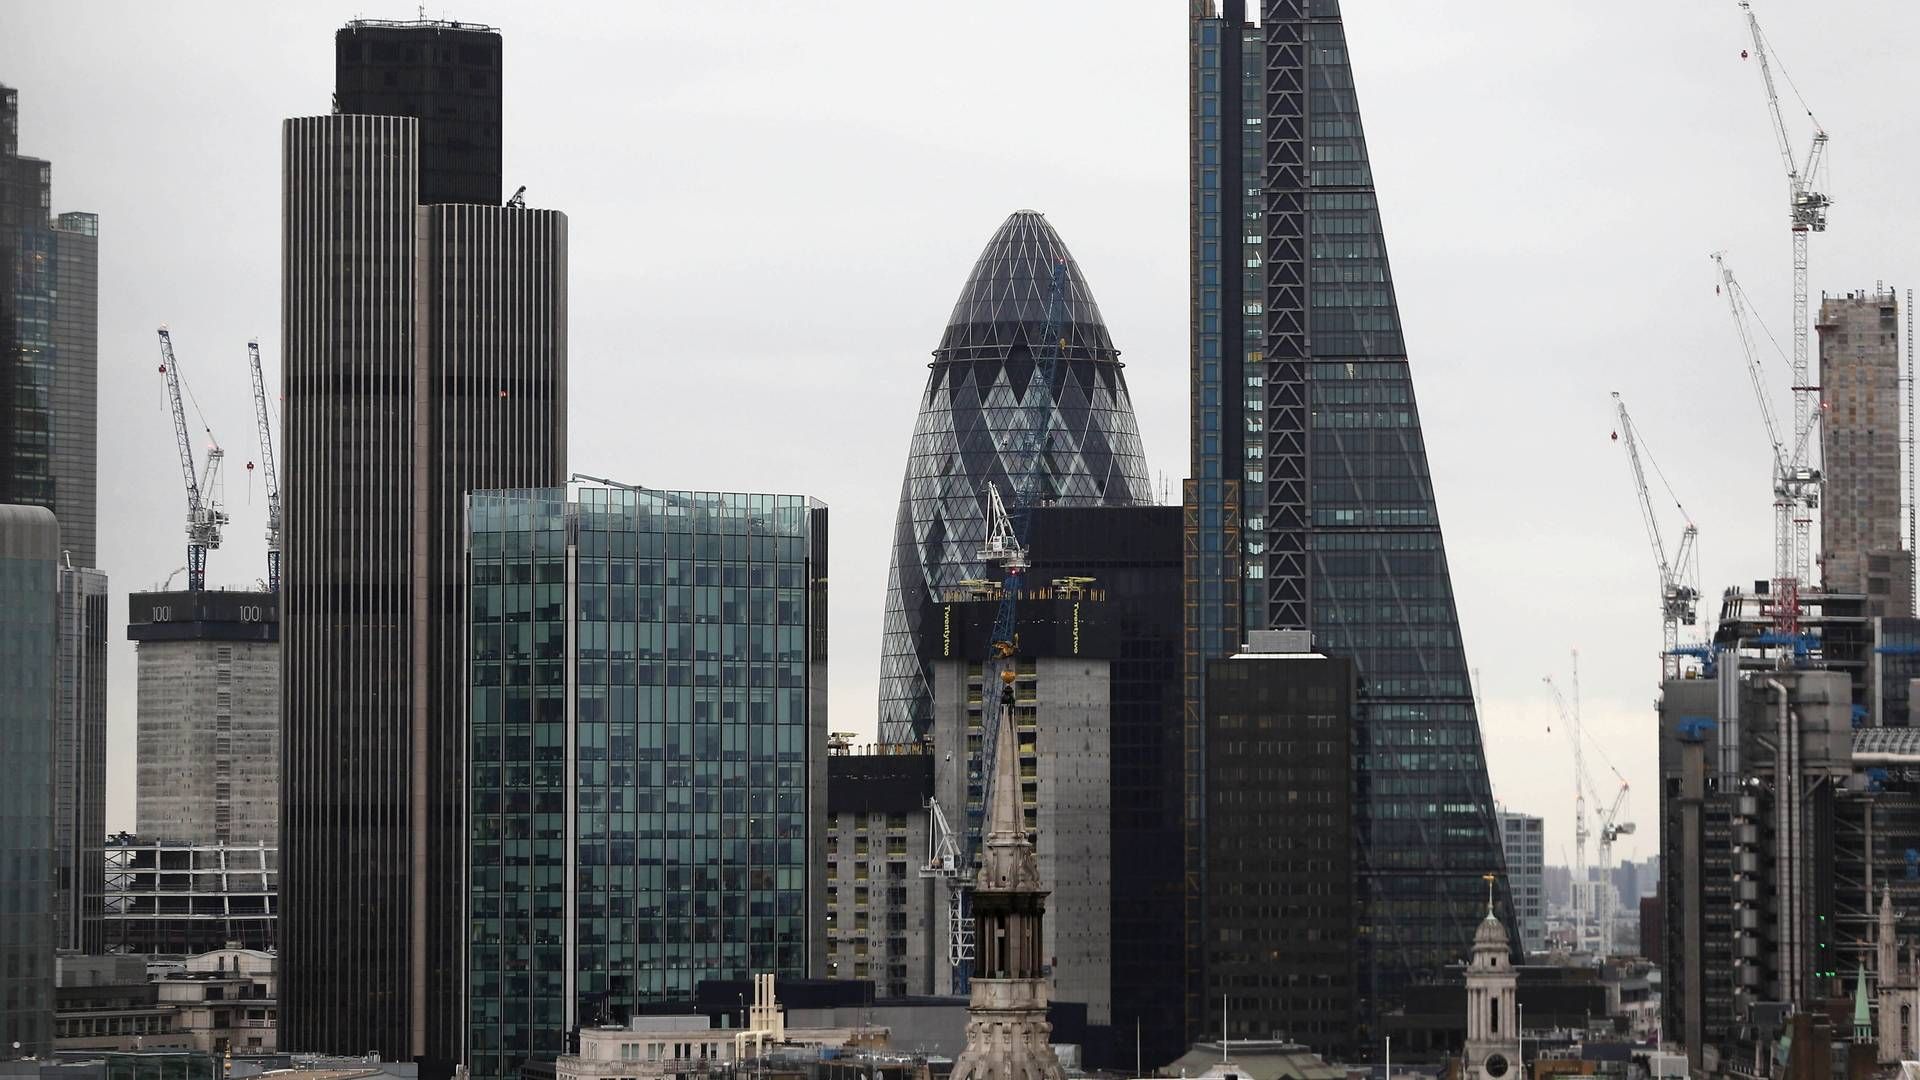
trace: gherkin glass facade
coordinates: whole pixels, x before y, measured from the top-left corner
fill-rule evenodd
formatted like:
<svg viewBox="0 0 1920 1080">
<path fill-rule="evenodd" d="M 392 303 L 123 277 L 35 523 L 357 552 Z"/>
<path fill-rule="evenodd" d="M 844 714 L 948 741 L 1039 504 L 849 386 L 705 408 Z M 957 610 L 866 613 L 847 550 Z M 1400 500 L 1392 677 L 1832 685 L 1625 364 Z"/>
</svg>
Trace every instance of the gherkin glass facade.
<svg viewBox="0 0 1920 1080">
<path fill-rule="evenodd" d="M 1033 382 L 1031 348 L 1045 326 L 1053 266 L 1066 259 L 1063 347 L 1055 367 L 1043 499 L 1056 506 L 1139 506 L 1152 502 L 1143 452 L 1119 356 L 1081 271 L 1043 214 L 1024 210 L 1011 215 L 989 241 L 969 275 L 934 358 L 913 436 L 897 517 L 884 620 L 879 700 L 881 740 L 900 743 L 924 736 L 931 721 L 928 658 L 918 652 L 918 630 L 929 599 L 989 574 L 978 554 L 987 534 L 987 484 L 1010 498 L 1009 466 L 1017 469 L 1026 431 L 1025 402 L 1044 389 Z"/>
<path fill-rule="evenodd" d="M 1188 783 L 1204 782 L 1205 666 L 1252 629 L 1312 629 L 1316 650 L 1354 659 L 1361 677 L 1355 729 L 1353 837 L 1359 909 L 1354 949 L 1362 1026 L 1466 953 L 1486 906 L 1485 874 L 1498 875 L 1503 922 L 1514 927 L 1495 812 L 1339 5 L 1336 0 L 1265 0 L 1256 25 L 1242 0 L 1192 0 L 1193 475 L 1186 490 Z M 1194 890 L 1206 887 L 1197 852 L 1206 822 L 1190 819 L 1189 874 Z M 1190 916 L 1189 941 L 1206 931 Z"/>
</svg>

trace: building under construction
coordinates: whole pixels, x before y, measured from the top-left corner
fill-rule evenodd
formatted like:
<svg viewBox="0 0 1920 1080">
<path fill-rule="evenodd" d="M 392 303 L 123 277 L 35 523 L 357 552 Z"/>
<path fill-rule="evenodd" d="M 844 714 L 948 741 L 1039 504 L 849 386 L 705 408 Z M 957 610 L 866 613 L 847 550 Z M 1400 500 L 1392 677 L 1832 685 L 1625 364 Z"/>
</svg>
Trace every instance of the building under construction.
<svg viewBox="0 0 1920 1080">
<path fill-rule="evenodd" d="M 1913 553 L 1902 543 L 1902 411 L 1898 300 L 1892 290 L 1877 288 L 1823 298 L 1818 317 L 1820 394 L 1823 406 L 1820 428 L 1824 473 L 1820 518 L 1822 583 L 1827 590 L 1865 594 L 1867 616 L 1913 616 Z"/>
</svg>

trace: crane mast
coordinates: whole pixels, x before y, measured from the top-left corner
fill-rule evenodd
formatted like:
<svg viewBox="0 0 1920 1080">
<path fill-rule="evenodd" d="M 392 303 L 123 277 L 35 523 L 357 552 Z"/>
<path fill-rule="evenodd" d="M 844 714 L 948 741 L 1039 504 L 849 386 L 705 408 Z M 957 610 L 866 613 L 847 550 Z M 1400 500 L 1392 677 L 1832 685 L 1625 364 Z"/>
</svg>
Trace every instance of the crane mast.
<svg viewBox="0 0 1920 1080">
<path fill-rule="evenodd" d="M 1807 571 L 1803 563 L 1811 511 L 1818 508 L 1821 473 L 1806 462 L 1811 448 L 1812 425 L 1783 436 L 1773 408 L 1749 321 L 1753 319 L 1746 295 L 1721 253 L 1712 254 L 1719 280 L 1718 288 L 1726 298 L 1772 453 L 1775 552 L 1773 612 L 1776 632 L 1791 638 L 1799 632 L 1799 585 Z M 1791 446 L 1784 439 L 1793 438 Z"/>
<path fill-rule="evenodd" d="M 1698 587 L 1688 575 L 1697 540 L 1697 527 L 1680 507 L 1685 522 L 1678 548 L 1669 560 L 1643 467 L 1636 431 L 1620 394 L 1613 392 L 1618 423 L 1618 436 L 1625 444 L 1644 523 L 1654 554 L 1660 582 L 1663 641 L 1661 658 L 1663 681 L 1678 678 L 1680 674 L 1680 657 L 1676 654 L 1680 625 L 1693 625 L 1697 617 Z"/>
<path fill-rule="evenodd" d="M 1599 820 L 1599 860 L 1600 882 L 1598 888 L 1600 916 L 1600 952 L 1602 956 L 1611 956 L 1614 950 L 1614 922 L 1613 899 L 1616 893 L 1609 878 L 1612 865 L 1612 851 L 1615 840 L 1620 836 L 1635 833 L 1635 823 L 1618 821 L 1630 789 L 1628 783 L 1622 778 L 1611 808 Z"/>
<path fill-rule="evenodd" d="M 1064 342 L 1067 260 L 1062 256 L 1052 266 L 1043 326 L 1037 340 L 1028 342 L 1034 366 L 1023 402 L 1020 425 L 1011 433 L 1015 452 L 1007 472 L 1013 498 L 1009 506 L 993 483 L 987 484 L 987 537 L 977 557 L 1002 569 L 1002 580 L 989 657 L 983 668 L 982 704 L 983 736 L 978 766 L 982 815 L 991 801 L 996 740 L 990 735 L 1001 716 L 1013 724 L 1018 638 L 1018 603 L 1030 561 L 1027 543 L 1031 512 L 1049 492 L 1046 464 L 1055 407 L 1052 385 Z M 953 992 L 964 995 L 969 988 L 972 957 L 971 885 L 962 878 L 949 879 L 963 894 L 951 909 L 961 917 L 950 919 L 950 954 L 965 958 L 953 968 Z M 969 824 L 966 837 L 965 866 L 972 867 L 979 841 L 979 829 Z M 999 714 L 988 712 L 996 701 Z"/>
<path fill-rule="evenodd" d="M 162 359 L 159 371 L 165 376 L 176 437 L 176 446 L 187 495 L 187 567 L 189 591 L 202 591 L 205 587 L 207 552 L 220 546 L 223 525 L 227 522 L 220 495 L 220 474 L 224 453 L 208 430 L 209 446 L 204 466 L 196 472 L 191 441 L 185 415 L 178 367 L 169 330 L 163 327 L 158 330 Z"/>
<path fill-rule="evenodd" d="M 267 531 L 268 591 L 276 593 L 280 590 L 282 553 L 281 530 L 281 509 L 276 464 L 273 451 L 271 420 L 265 388 L 258 340 L 249 340 L 248 345 L 249 359 L 264 483 L 267 500 L 268 527 Z"/>
<path fill-rule="evenodd" d="M 1747 20 L 1754 58 L 1758 61 L 1777 150 L 1786 173 L 1793 262 L 1792 388 L 1794 401 L 1792 440 L 1795 452 L 1786 464 L 1788 506 L 1783 536 L 1777 532 L 1774 622 L 1776 631 L 1790 636 L 1798 634 L 1800 611 L 1799 588 L 1811 578 L 1811 529 L 1813 512 L 1818 508 L 1820 477 L 1805 461 L 1811 430 L 1817 418 L 1819 387 L 1810 380 L 1808 357 L 1808 245 L 1811 232 L 1825 232 L 1830 198 L 1813 185 L 1829 137 L 1808 109 L 1808 118 L 1814 129 L 1804 160 L 1797 159 L 1783 113 L 1764 36 L 1749 0 L 1738 3 Z"/>
<path fill-rule="evenodd" d="M 1587 886 L 1586 848 L 1588 833 L 1585 791 L 1588 783 L 1582 746 L 1578 700 L 1577 651 L 1573 653 L 1574 673 L 1574 706 L 1570 709 L 1558 686 L 1550 676 L 1543 676 L 1543 681 L 1550 690 L 1564 727 L 1569 733 L 1574 756 L 1575 830 L 1575 852 L 1571 875 L 1572 881 L 1571 895 L 1574 911 L 1576 949 L 1585 939 L 1587 931 L 1589 890 Z"/>
</svg>

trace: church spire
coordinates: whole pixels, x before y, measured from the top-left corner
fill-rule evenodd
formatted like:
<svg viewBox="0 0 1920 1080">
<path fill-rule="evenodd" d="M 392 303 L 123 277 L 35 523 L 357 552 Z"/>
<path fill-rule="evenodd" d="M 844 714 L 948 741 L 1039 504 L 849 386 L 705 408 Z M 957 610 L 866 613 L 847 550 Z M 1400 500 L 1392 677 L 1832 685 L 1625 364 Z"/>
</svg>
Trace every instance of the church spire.
<svg viewBox="0 0 1920 1080">
<path fill-rule="evenodd" d="M 986 834 L 972 902 L 975 926 L 976 968 L 970 982 L 968 1045 L 952 1067 L 951 1080 L 1064 1080 L 1064 1073 L 1049 1044 L 1048 991 L 1042 931 L 1046 890 L 1042 887 L 1034 848 L 1026 832 L 1020 797 L 1017 741 L 1014 734 L 1013 671 L 1003 673 L 1003 685 L 990 736 L 995 744 L 995 766 L 983 826 Z"/>
<path fill-rule="evenodd" d="M 1854 996 L 1853 1029 L 1854 1042 L 1869 1043 L 1873 1041 L 1871 1013 L 1863 967 L 1856 966 L 1856 984 Z"/>
</svg>

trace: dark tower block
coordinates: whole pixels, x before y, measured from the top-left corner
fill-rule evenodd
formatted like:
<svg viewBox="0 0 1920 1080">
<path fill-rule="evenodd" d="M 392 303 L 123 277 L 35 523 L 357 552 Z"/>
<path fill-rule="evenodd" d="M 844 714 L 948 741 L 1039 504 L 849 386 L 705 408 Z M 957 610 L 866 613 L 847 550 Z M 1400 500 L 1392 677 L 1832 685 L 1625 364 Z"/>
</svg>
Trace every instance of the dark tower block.
<svg viewBox="0 0 1920 1080">
<path fill-rule="evenodd" d="M 397 22 L 359 19 L 336 32 L 336 113 L 412 117 L 420 121 L 419 202 L 426 203 L 502 203 L 502 38 L 490 28 L 455 22 Z"/>
<path fill-rule="evenodd" d="M 462 76 L 460 94 L 342 96 L 342 108 L 419 109 L 420 115 L 333 115 L 287 120 L 284 133 L 283 313 L 285 493 L 281 1017 L 285 1045 L 314 1051 L 425 1059 L 430 1076 L 462 1058 L 466 711 L 463 507 L 471 489 L 556 486 L 566 482 L 567 220 L 561 212 L 498 206 L 498 37 L 455 25 L 354 25 L 341 32 L 342 46 L 361 45 L 380 86 L 417 74 L 429 90 Z M 484 70 L 494 78 L 484 96 L 473 83 Z"/>
</svg>

